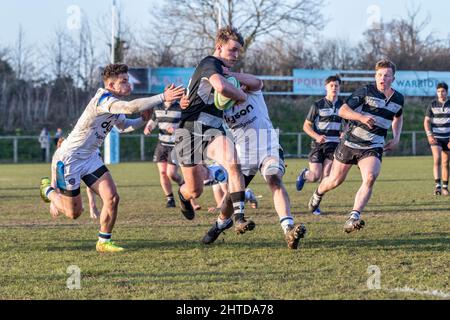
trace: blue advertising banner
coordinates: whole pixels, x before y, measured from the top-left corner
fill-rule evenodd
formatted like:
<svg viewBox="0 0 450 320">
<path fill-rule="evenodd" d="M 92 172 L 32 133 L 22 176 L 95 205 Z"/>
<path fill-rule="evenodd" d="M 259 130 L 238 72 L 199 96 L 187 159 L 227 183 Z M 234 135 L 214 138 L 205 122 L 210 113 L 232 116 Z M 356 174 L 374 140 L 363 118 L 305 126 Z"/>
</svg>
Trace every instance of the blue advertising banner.
<svg viewBox="0 0 450 320">
<path fill-rule="evenodd" d="M 149 92 L 155 94 L 163 92 L 164 88 L 169 84 L 173 83 L 177 86 L 182 85 L 187 88 L 189 81 L 191 77 L 194 72 L 195 68 L 153 68 L 149 69 L 149 73 L 150 85 Z"/>
<path fill-rule="evenodd" d="M 436 86 L 438 83 L 443 81 L 450 84 L 450 72 L 407 71 L 397 71 L 395 77 L 396 79 L 393 85 L 394 88 L 406 96 L 434 96 L 436 93 Z M 293 71 L 294 82 L 293 85 L 293 92 L 302 95 L 325 95 L 324 81 L 328 76 L 338 74 L 355 74 L 351 71 L 329 70 L 317 70 L 295 69 Z M 368 77 L 373 79 L 373 83 L 375 80 L 373 71 L 367 71 L 366 74 L 373 73 Z M 362 82 L 359 77 L 352 81 L 355 81 Z M 351 77 L 346 77 L 346 81 L 351 81 Z"/>
</svg>

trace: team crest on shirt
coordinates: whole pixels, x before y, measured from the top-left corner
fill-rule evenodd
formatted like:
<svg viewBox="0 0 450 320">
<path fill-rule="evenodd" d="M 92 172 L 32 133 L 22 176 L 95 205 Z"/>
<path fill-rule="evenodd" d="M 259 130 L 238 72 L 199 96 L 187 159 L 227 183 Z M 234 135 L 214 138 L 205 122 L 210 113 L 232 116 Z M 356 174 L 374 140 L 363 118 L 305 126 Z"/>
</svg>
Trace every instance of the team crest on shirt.
<svg viewBox="0 0 450 320">
<path fill-rule="evenodd" d="M 365 100 L 366 105 L 367 105 L 374 108 L 378 108 L 383 107 L 385 106 L 385 102 L 383 100 L 373 97 L 371 97 L 367 96 Z"/>
<path fill-rule="evenodd" d="M 75 178 L 71 178 L 68 182 L 70 185 L 74 185 L 75 183 Z"/>
</svg>

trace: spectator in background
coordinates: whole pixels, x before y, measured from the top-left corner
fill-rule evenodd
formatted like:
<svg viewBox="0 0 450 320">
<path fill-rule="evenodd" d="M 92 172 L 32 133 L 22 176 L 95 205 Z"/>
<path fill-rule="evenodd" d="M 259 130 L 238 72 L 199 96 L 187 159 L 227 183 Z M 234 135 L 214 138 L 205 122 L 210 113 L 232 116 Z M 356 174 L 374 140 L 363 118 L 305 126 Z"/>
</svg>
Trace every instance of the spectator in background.
<svg viewBox="0 0 450 320">
<path fill-rule="evenodd" d="M 63 137 L 63 133 L 62 128 L 57 128 L 57 130 L 55 134 L 53 139 L 55 147 L 57 147 L 59 139 Z"/>
<path fill-rule="evenodd" d="M 50 147 L 50 136 L 47 128 L 45 127 L 43 127 L 39 136 L 38 140 L 41 145 L 41 147 L 42 161 L 45 162 L 46 160 L 47 149 L 51 148 Z"/>
</svg>

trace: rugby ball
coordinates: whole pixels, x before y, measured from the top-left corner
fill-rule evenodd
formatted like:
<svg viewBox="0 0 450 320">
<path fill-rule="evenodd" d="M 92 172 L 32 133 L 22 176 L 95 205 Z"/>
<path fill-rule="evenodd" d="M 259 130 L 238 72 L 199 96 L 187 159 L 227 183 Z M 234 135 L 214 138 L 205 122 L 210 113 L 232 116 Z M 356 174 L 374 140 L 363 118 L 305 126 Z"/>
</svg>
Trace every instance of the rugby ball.
<svg viewBox="0 0 450 320">
<path fill-rule="evenodd" d="M 232 107 L 233 107 L 236 102 L 236 101 L 233 100 L 222 95 L 216 91 L 214 93 L 214 103 L 217 109 L 222 110 L 226 110 Z M 238 80 L 234 77 L 228 77 L 227 80 L 229 82 L 238 89 L 240 86 L 240 84 Z"/>
</svg>

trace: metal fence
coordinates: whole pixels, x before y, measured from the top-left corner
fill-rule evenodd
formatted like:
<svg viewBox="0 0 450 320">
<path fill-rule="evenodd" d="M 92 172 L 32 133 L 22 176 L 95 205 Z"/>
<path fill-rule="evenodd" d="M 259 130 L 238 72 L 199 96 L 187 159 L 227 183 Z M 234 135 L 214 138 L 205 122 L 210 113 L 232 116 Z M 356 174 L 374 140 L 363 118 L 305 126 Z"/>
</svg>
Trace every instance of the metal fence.
<svg viewBox="0 0 450 320">
<path fill-rule="evenodd" d="M 51 161 L 51 156 L 56 148 L 52 143 L 50 148 L 45 150 L 45 160 L 42 159 L 43 152 L 38 141 L 38 136 L 0 136 L 0 163 L 22 163 L 47 162 Z M 153 157 L 153 152 L 157 142 L 157 135 L 144 136 L 143 134 L 124 134 L 120 136 L 120 161 L 126 162 L 131 161 L 151 161 Z M 404 131 L 402 135 L 399 146 L 396 151 L 389 154 L 390 155 L 402 156 L 431 155 L 425 132 L 421 131 Z M 280 142 L 283 147 L 286 157 L 293 158 L 302 158 L 306 157 L 310 151 L 311 138 L 302 132 L 298 133 L 286 133 L 280 132 Z"/>
</svg>

